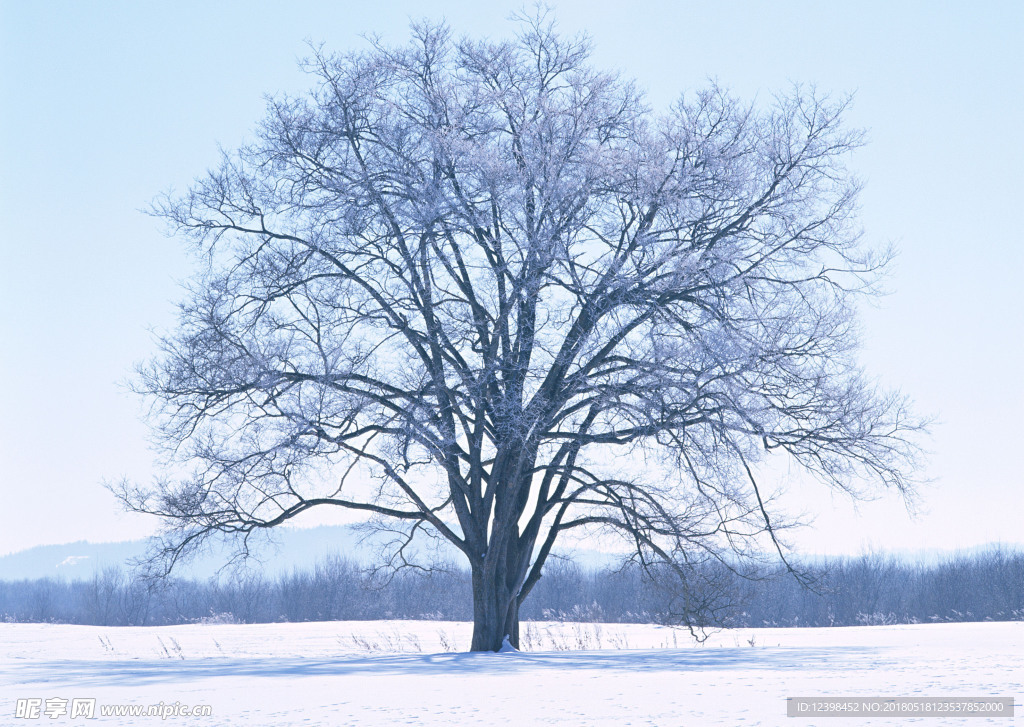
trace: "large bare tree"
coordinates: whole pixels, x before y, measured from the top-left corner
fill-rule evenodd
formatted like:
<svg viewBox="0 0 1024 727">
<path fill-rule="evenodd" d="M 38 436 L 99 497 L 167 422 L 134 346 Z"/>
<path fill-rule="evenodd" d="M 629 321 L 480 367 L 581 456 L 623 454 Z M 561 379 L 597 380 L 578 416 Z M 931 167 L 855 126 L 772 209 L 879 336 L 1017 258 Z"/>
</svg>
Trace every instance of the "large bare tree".
<svg viewBox="0 0 1024 727">
<path fill-rule="evenodd" d="M 408 45 L 334 56 L 317 49 L 307 66 L 316 83 L 307 97 L 274 99 L 253 143 L 229 154 L 187 193 L 160 201 L 155 210 L 195 244 L 205 264 L 158 359 L 143 368 L 139 387 L 152 398 L 156 431 L 192 475 L 119 492 L 129 508 L 166 518 L 161 554 L 168 566 L 217 532 L 246 537 L 316 507 L 354 509 L 401 527 L 401 548 L 419 533 L 445 538 L 464 555 L 473 576 L 474 650 L 498 650 L 505 636 L 518 643 L 518 613 L 559 536 L 574 529 L 621 534 L 635 546 L 637 560 L 688 578 L 693 564 L 777 543 L 776 521 L 756 474 L 767 453 L 777 452 L 837 489 L 910 488 L 918 424 L 899 395 L 879 391 L 856 366 L 855 304 L 873 288 L 889 256 L 863 247 L 855 217 L 856 183 L 843 164 L 862 136 L 841 123 L 846 101 L 796 89 L 763 105 L 743 105 L 715 86 L 683 98 L 666 113 L 653 113 L 633 84 L 590 67 L 586 39 L 562 37 L 542 18 L 522 21 L 512 42 L 455 41 L 445 26 L 418 24 Z"/>
</svg>

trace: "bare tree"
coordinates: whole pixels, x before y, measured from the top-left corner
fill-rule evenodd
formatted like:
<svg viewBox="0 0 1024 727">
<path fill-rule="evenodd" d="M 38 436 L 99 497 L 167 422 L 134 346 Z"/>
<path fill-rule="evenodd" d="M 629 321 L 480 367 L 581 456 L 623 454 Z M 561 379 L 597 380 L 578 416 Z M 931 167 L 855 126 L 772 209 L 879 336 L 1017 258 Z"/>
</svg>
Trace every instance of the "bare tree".
<svg viewBox="0 0 1024 727">
<path fill-rule="evenodd" d="M 542 16 L 523 20 L 512 42 L 456 41 L 444 25 L 415 24 L 410 44 L 336 56 L 317 49 L 306 65 L 316 82 L 308 97 L 272 99 L 254 143 L 229 154 L 185 195 L 158 201 L 155 211 L 195 244 L 206 263 L 156 361 L 142 369 L 139 388 L 152 398 L 158 435 L 193 475 L 144 487 L 125 483 L 119 493 L 129 509 L 161 515 L 167 523 L 160 555 L 166 567 L 216 533 L 236 534 L 243 550 L 251 533 L 274 527 L 314 507 L 347 507 L 402 526 L 394 556 L 400 564 L 417 534 L 443 538 L 464 554 L 473 576 L 474 651 L 518 643 L 518 613 L 559 536 L 576 528 L 621 534 L 635 546 L 637 561 L 688 576 L 688 565 L 780 543 L 768 497 L 757 482 L 758 463 L 772 451 L 790 458 L 831 486 L 855 493 L 880 487 L 909 491 L 919 425 L 899 395 L 879 392 L 856 366 L 855 304 L 871 293 L 890 253 L 875 254 L 861 245 L 854 212 L 858 187 L 842 161 L 862 140 L 840 122 L 847 102 L 797 89 L 762 106 L 740 104 L 717 86 L 683 98 L 664 114 L 653 113 L 633 84 L 589 66 L 586 38 L 565 38 Z"/>
</svg>

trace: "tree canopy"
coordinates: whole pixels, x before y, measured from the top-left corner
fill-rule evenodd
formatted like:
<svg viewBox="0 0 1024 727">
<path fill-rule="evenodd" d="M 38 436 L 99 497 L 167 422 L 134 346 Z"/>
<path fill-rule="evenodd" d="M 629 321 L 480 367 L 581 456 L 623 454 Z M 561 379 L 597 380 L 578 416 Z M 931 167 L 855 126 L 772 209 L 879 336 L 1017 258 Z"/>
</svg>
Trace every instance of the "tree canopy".
<svg viewBox="0 0 1024 727">
<path fill-rule="evenodd" d="M 156 432 L 193 476 L 120 491 L 130 509 L 160 514 L 168 524 L 161 554 L 169 564 L 213 533 L 247 535 L 282 523 L 314 507 L 345 507 L 374 516 L 400 532 L 395 562 L 417 534 L 443 538 L 464 554 L 474 577 L 474 649 L 498 649 L 505 634 L 517 642 L 518 612 L 559 535 L 579 528 L 622 535 L 643 564 L 664 563 L 685 581 L 691 564 L 777 543 L 779 520 L 758 480 L 758 463 L 777 452 L 832 487 L 856 494 L 879 488 L 911 490 L 920 424 L 900 394 L 880 390 L 857 366 L 856 302 L 871 295 L 892 252 L 863 245 L 855 211 L 859 185 L 844 164 L 863 136 L 842 122 L 848 100 L 797 87 L 762 104 L 744 104 L 713 84 L 656 113 L 633 83 L 591 66 L 587 39 L 562 37 L 544 17 L 524 20 L 512 41 L 456 40 L 445 25 L 415 24 L 410 44 L 334 55 L 317 48 L 305 65 L 315 84 L 307 96 L 273 98 L 253 142 L 229 153 L 184 195 L 166 197 L 155 208 L 206 260 L 157 359 L 143 368 L 138 387 L 153 401 Z"/>
</svg>

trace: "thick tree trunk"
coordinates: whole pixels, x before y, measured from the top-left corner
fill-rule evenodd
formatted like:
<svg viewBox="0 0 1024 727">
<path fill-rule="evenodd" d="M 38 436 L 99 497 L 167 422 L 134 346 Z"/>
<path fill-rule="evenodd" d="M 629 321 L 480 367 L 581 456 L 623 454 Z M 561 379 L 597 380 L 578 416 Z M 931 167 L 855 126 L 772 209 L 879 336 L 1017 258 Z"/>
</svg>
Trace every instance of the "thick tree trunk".
<svg viewBox="0 0 1024 727">
<path fill-rule="evenodd" d="M 497 651 L 501 648 L 506 635 L 514 647 L 518 648 L 519 639 L 518 606 L 516 597 L 502 584 L 503 578 L 488 574 L 483 568 L 473 570 L 472 576 L 473 594 L 474 624 L 471 651 Z"/>
<path fill-rule="evenodd" d="M 506 497 L 500 497 L 497 504 L 487 552 L 482 562 L 472 566 L 472 576 L 474 611 L 474 628 L 471 651 L 498 651 L 507 636 L 512 647 L 519 648 L 519 619 L 520 591 L 526 577 L 533 546 L 533 538 L 522 538 L 518 524 L 526 505 L 530 490 L 529 476 L 522 474 L 531 472 L 536 455 L 535 451 L 522 452 L 521 447 L 513 445 L 496 457 L 492 475 L 497 481 L 507 483 L 501 493 L 512 492 Z"/>
</svg>

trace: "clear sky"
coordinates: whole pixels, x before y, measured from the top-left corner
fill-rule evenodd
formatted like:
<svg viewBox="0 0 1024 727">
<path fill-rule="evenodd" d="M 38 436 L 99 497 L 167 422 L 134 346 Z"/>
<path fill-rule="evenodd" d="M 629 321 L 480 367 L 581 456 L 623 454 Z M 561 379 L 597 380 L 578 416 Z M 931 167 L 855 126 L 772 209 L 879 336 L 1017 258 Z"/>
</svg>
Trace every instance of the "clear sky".
<svg viewBox="0 0 1024 727">
<path fill-rule="evenodd" d="M 101 481 L 125 476 L 147 480 L 153 472 L 140 403 L 123 386 L 133 366 L 156 350 L 149 328 L 169 327 L 190 262 L 181 243 L 164 237 L 159 223 L 137 211 L 167 188 L 181 189 L 216 161 L 217 145 L 236 147 L 262 117 L 264 93 L 301 92 L 308 84 L 296 65 L 308 38 L 338 50 L 361 46 L 363 33 L 404 41 L 409 17 L 446 17 L 456 31 L 495 37 L 511 32 L 506 17 L 521 3 L 493 2 L 31 2 L 0 0 L 0 435 L 1 554 L 41 544 L 138 538 L 155 530 L 151 519 L 122 513 Z M 993 541 L 1024 543 L 1024 476 L 1018 461 L 1024 429 L 1023 242 L 1020 221 L 1024 192 L 1024 3 L 636 2 L 552 1 L 565 31 L 587 30 L 595 42 L 595 63 L 637 78 L 658 107 L 713 77 L 743 98 L 763 97 L 796 81 L 857 95 L 849 123 L 869 129 L 870 144 L 852 162 L 867 185 L 860 204 L 868 240 L 897 243 L 902 253 L 887 286 L 893 293 L 863 313 L 865 366 L 883 382 L 910 394 L 921 412 L 937 416 L 925 489 L 915 518 L 892 496 L 853 509 L 845 499 L 796 481 L 788 498 L 792 508 L 818 514 L 817 524 L 793 538 L 805 553 L 852 553 L 873 550 L 969 547 Z"/>
</svg>

